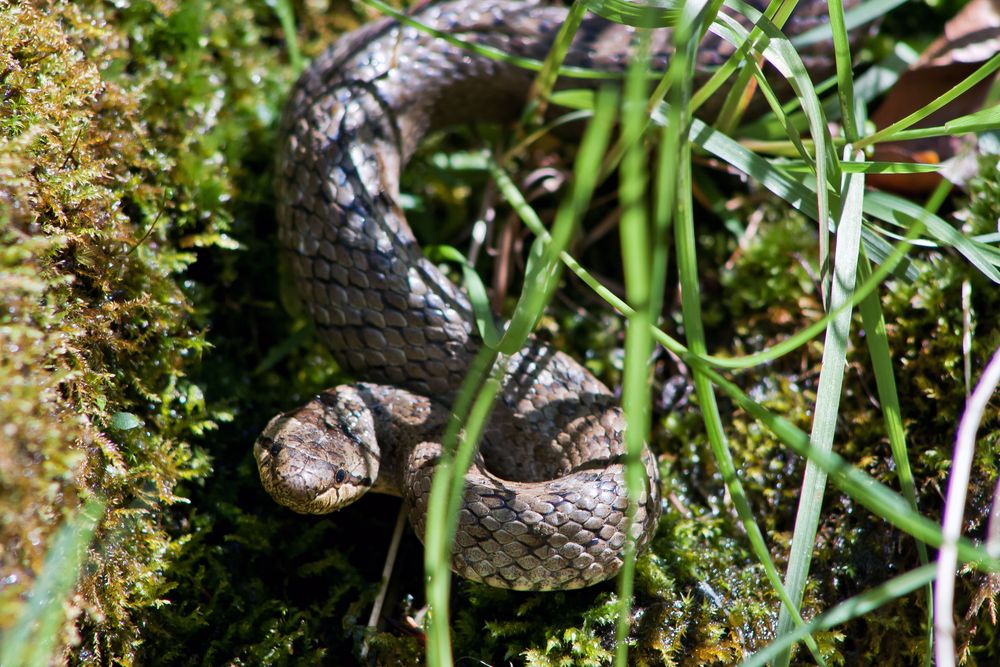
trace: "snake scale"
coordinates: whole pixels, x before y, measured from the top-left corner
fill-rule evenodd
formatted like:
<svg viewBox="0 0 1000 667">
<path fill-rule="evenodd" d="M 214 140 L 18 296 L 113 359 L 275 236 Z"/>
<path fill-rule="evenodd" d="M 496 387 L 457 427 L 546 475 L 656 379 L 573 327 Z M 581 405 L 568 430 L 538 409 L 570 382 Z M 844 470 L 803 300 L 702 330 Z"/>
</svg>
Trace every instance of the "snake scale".
<svg viewBox="0 0 1000 667">
<path fill-rule="evenodd" d="M 290 254 L 295 284 L 323 340 L 343 367 L 368 382 L 328 389 L 306 405 L 273 418 L 253 447 L 264 487 L 279 502 L 302 513 L 323 513 L 342 508 L 369 490 L 403 496 L 418 536 L 423 534 L 431 481 L 449 408 L 481 343 L 467 296 L 424 257 L 399 205 L 399 173 L 427 131 L 469 121 L 502 122 L 517 117 L 532 83 L 533 73 L 474 53 L 393 20 L 381 20 L 346 35 L 311 64 L 293 90 L 283 117 L 277 183 L 280 242 Z M 620 568 L 627 536 L 631 533 L 640 549 L 649 542 L 661 510 L 656 460 L 647 447 L 641 453 L 648 481 L 631 526 L 627 525 L 623 465 L 623 415 L 610 391 L 575 360 L 533 337 L 519 353 L 502 360 L 505 380 L 478 453 L 468 473 L 453 552 L 453 568 L 459 575 L 495 586 L 523 590 L 577 589 L 612 577 Z M 567 12 L 537 1 L 457 0 L 420 7 L 413 18 L 438 31 L 526 58 L 543 59 Z M 588 15 L 567 55 L 567 64 L 621 72 L 630 54 L 633 30 Z M 825 20 L 825 2 L 804 0 L 785 29 L 797 33 Z M 709 34 L 699 52 L 699 68 L 706 70 L 732 53 L 727 44 Z M 670 53 L 667 31 L 659 31 L 653 46 L 653 65 L 664 66 Z M 817 51 L 812 70 L 829 69 L 830 59 Z"/>
</svg>

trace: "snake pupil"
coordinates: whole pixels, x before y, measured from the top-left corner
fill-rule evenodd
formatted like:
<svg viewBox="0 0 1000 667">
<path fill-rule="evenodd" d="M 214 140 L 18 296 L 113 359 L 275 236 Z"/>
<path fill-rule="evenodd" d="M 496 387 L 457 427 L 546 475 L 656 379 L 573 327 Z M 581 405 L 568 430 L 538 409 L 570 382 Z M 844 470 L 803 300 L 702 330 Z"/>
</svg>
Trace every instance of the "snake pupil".
<svg viewBox="0 0 1000 667">
<path fill-rule="evenodd" d="M 283 448 L 283 445 L 270 438 L 266 438 L 262 436 L 260 439 L 263 447 L 273 457 L 277 457 L 277 456 Z"/>
<path fill-rule="evenodd" d="M 342 484 L 346 480 L 347 476 L 347 472 L 343 469 L 338 469 L 335 475 L 335 480 L 337 484 Z"/>
</svg>

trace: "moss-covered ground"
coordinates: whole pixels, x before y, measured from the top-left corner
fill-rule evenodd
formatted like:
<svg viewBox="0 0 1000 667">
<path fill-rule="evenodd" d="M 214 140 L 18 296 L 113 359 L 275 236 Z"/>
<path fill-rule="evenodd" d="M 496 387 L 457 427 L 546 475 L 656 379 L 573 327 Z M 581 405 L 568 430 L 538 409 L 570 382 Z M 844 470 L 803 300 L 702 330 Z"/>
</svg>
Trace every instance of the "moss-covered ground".
<svg viewBox="0 0 1000 667">
<path fill-rule="evenodd" d="M 270 183 L 276 120 L 295 73 L 275 3 L 264 0 L 0 1 L 0 631 L 24 613 L 55 531 L 91 497 L 108 503 L 75 592 L 64 602 L 56 660 L 87 664 L 354 664 L 399 504 L 379 496 L 331 517 L 303 518 L 276 506 L 260 487 L 250 447 L 269 417 L 344 378 L 314 340 L 281 276 Z M 730 664 L 769 641 L 779 606 L 749 549 L 714 465 L 685 367 L 663 352 L 656 360 L 655 437 L 669 503 L 653 546 L 639 562 L 632 639 L 634 664 Z M 894 279 L 882 293 L 922 512 L 939 517 L 955 431 L 966 398 L 961 323 L 970 312 L 976 329 L 969 355 L 974 372 L 1000 344 L 1000 291 L 955 255 L 922 251 L 916 256 L 917 280 Z M 814 234 L 805 220 L 728 181 L 743 220 L 758 216 L 759 232 L 741 239 L 706 213 L 699 242 L 709 337 L 716 348 L 748 353 L 771 344 L 820 316 Z M 614 585 L 555 594 L 512 593 L 460 582 L 453 603 L 454 652 L 469 664 L 597 665 L 609 662 L 615 622 Z M 803 614 L 814 613 L 918 564 L 915 544 L 830 487 Z M 780 567 L 791 532 L 803 463 L 748 414 L 722 406 L 740 472 Z M 831 664 L 914 664 L 925 650 L 926 597 L 921 592 L 816 638 Z M 545 330 L 613 385 L 619 380 L 622 324 L 569 280 Z M 836 447 L 841 454 L 892 487 L 895 481 L 863 343 L 853 348 Z M 808 430 L 821 351 L 818 340 L 787 357 L 736 376 L 756 400 Z M 416 665 L 422 654 L 420 635 L 407 620 L 422 609 L 421 545 L 407 533 L 390 592 L 387 631 L 373 638 L 371 651 L 381 664 Z M 414 226 L 448 239 L 478 207 L 462 176 L 443 170 L 424 154 L 408 177 Z M 959 577 L 959 639 L 973 663 L 1000 661 L 990 582 L 977 573 Z M 294 3 L 299 47 L 310 58 L 342 31 L 369 19 L 359 7 L 334 0 Z M 964 531 L 981 538 L 997 473 L 1000 421 L 995 409 L 982 427 Z M 1000 214 L 1000 178 L 994 163 L 983 161 L 981 177 L 950 206 L 967 209 L 966 233 L 994 233 Z M 580 250 L 583 261 L 605 275 L 617 275 L 610 239 Z M 665 327 L 676 333 L 677 320 L 668 312 Z"/>
</svg>

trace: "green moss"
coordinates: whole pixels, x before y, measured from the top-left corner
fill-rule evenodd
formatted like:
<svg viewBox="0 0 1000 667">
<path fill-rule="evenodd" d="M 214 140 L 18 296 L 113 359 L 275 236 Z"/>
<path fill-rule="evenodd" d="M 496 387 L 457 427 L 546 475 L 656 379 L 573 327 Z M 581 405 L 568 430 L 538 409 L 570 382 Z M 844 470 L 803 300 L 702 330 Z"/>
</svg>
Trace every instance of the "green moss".
<svg viewBox="0 0 1000 667">
<path fill-rule="evenodd" d="M 156 602 L 163 582 L 162 571 L 173 543 L 164 530 L 162 510 L 179 500 L 177 484 L 208 472 L 205 455 L 188 444 L 190 435 L 213 427 L 215 416 L 187 400 L 199 391 L 186 377 L 184 357 L 198 355 L 206 344 L 188 324 L 189 307 L 173 276 L 187 264 L 175 251 L 142 241 L 140 230 L 124 209 L 148 199 L 147 178 L 155 164 L 144 144 L 147 137 L 135 94 L 104 79 L 100 68 L 120 45 L 120 35 L 79 5 L 64 3 L 44 12 L 25 3 L 0 8 L 0 46 L 4 98 L 0 163 L 0 280 L 3 284 L 0 320 L 0 422 L 6 426 L 0 443 L 3 552 L 0 563 L 5 579 L 0 614 L 5 626 L 18 612 L 40 566 L 50 536 L 65 516 L 72 515 L 82 499 L 95 495 L 105 498 L 109 507 L 78 594 L 70 601 L 61 645 L 80 642 L 71 622 L 120 629 L 95 641 L 88 635 L 79 649 L 97 656 L 130 656 L 135 634 L 133 611 Z"/>
</svg>

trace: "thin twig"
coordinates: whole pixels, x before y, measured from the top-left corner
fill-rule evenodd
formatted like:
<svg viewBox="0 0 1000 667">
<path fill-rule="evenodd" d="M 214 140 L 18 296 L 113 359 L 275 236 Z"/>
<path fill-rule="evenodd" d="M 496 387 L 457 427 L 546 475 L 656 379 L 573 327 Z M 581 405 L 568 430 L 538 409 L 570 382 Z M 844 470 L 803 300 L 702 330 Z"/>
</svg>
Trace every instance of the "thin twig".
<svg viewBox="0 0 1000 667">
<path fill-rule="evenodd" d="M 368 642 L 370 637 L 376 632 L 381 615 L 388 589 L 390 579 L 394 566 L 409 510 L 405 502 L 401 504 L 383 568 L 380 589 L 375 599 L 367 625 L 361 652 L 362 661 L 367 658 L 369 646 Z"/>
</svg>

